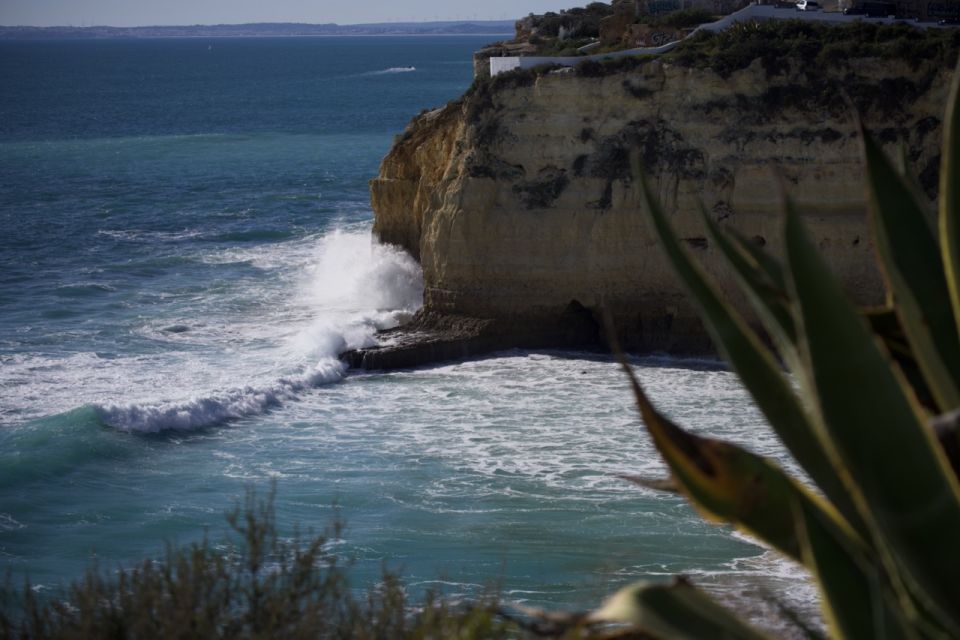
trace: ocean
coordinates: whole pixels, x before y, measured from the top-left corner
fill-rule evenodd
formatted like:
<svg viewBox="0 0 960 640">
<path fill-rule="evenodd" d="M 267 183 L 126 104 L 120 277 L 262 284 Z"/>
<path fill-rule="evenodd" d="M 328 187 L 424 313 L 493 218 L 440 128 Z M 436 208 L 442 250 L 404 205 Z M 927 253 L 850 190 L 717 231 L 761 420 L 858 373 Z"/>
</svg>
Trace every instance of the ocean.
<svg viewBox="0 0 960 640">
<path fill-rule="evenodd" d="M 225 513 L 252 487 L 265 495 L 274 483 L 280 530 L 322 530 L 338 513 L 347 525 L 337 551 L 353 560 L 354 586 L 374 585 L 384 565 L 398 571 L 412 590 L 438 586 L 453 597 L 470 596 L 497 582 L 506 599 L 529 605 L 583 609 L 629 582 L 683 573 L 730 601 L 777 597 L 802 610 L 813 608 L 816 596 L 801 570 L 728 528 L 705 523 L 682 498 L 633 486 L 617 474 L 664 476 L 667 472 L 642 428 L 623 375 L 608 357 L 592 353 L 511 351 L 476 360 L 387 373 L 348 371 L 334 356 L 345 348 L 374 344 L 376 330 L 398 325 L 420 305 L 422 281 L 418 265 L 403 252 L 373 242 L 367 185 L 393 140 L 414 114 L 457 97 L 472 81 L 471 53 L 490 38 L 458 36 L 0 42 L 0 487 L 0 570 L 44 592 L 74 579 L 94 562 L 107 569 L 162 555 L 165 542 L 181 544 L 226 535 Z M 647 357 L 633 360 L 639 375 L 663 410 L 695 431 L 735 441 L 794 467 L 734 376 L 716 362 Z"/>
</svg>

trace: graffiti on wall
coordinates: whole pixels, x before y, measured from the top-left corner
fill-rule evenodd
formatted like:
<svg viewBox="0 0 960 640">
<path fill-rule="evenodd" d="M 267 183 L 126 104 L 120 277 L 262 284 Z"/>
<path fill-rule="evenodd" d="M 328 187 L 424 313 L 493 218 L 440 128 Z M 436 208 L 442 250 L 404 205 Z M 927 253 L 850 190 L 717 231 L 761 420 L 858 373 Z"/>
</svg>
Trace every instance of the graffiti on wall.
<svg viewBox="0 0 960 640">
<path fill-rule="evenodd" d="M 670 33 L 661 32 L 657 31 L 650 34 L 648 38 L 648 46 L 661 46 L 670 42 L 674 41 L 674 34 Z"/>
</svg>

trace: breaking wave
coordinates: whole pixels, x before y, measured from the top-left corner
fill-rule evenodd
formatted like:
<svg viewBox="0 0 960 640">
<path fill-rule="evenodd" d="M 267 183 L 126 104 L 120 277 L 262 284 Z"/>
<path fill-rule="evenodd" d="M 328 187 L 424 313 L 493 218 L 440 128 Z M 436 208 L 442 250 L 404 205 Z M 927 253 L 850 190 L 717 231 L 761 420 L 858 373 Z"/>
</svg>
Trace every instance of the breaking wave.
<svg viewBox="0 0 960 640">
<path fill-rule="evenodd" d="M 305 392 L 343 379 L 347 367 L 337 359 L 344 350 L 374 345 L 376 331 L 396 326 L 416 311 L 421 302 L 423 287 L 419 265 L 403 251 L 374 242 L 368 231 L 337 231 L 303 242 L 279 243 L 266 250 L 278 255 L 262 261 L 276 270 L 276 278 L 287 282 L 271 285 L 274 290 L 281 289 L 276 306 L 269 307 L 269 313 L 215 316 L 217 304 L 208 300 L 209 319 L 202 314 L 191 323 L 156 320 L 157 329 L 144 332 L 151 339 L 165 341 L 171 350 L 156 356 L 113 359 L 75 358 L 68 364 L 44 363 L 52 372 L 47 378 L 34 378 L 36 384 L 50 385 L 36 393 L 57 392 L 57 388 L 85 389 L 81 396 L 102 424 L 122 431 L 140 433 L 196 430 L 259 414 L 300 398 Z M 245 304 L 266 293 L 250 289 L 233 302 Z M 9 363 L 27 370 L 37 369 L 38 362 Z M 77 396 L 71 396 L 65 409 L 76 406 Z"/>
<path fill-rule="evenodd" d="M 286 401 L 296 400 L 300 392 L 327 383 L 341 379 L 346 367 L 334 358 L 318 365 L 314 371 L 300 377 L 280 379 L 274 385 L 264 388 L 245 387 L 184 402 L 163 403 L 143 405 L 95 405 L 94 409 L 102 423 L 124 431 L 142 433 L 155 433 L 167 430 L 194 430 L 261 413 Z"/>
</svg>

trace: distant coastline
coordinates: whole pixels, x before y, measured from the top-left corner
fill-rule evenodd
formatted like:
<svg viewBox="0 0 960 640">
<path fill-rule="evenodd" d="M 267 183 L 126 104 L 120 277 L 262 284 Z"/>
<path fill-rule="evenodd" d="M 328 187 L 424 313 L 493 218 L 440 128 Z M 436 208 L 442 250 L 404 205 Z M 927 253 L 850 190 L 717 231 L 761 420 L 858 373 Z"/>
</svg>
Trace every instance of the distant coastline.
<svg viewBox="0 0 960 640">
<path fill-rule="evenodd" d="M 334 23 L 322 24 L 287 23 L 256 23 L 228 25 L 151 26 L 129 27 L 93 26 L 84 27 L 62 26 L 41 27 L 27 26 L 0 26 L 0 39 L 13 39 L 24 40 L 70 38 L 99 39 L 132 38 L 221 37 L 293 37 L 316 36 L 384 36 L 407 35 L 514 35 L 514 21 L 438 21 L 429 22 L 372 23 L 368 24 L 339 25 Z"/>
</svg>

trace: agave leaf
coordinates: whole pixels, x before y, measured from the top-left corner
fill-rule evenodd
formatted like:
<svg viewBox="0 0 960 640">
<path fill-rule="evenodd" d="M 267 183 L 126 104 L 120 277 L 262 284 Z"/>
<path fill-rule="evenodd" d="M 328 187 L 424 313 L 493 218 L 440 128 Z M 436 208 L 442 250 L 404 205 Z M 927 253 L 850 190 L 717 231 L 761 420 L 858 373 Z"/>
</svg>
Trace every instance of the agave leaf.
<svg viewBox="0 0 960 640">
<path fill-rule="evenodd" d="M 646 426 L 681 487 L 706 516 L 732 522 L 794 558 L 793 552 L 800 551 L 799 560 L 820 576 L 828 613 L 838 637 L 859 638 L 908 638 L 906 622 L 897 614 L 894 590 L 874 560 L 874 553 L 834 512 L 768 461 L 724 442 L 698 437 L 687 433 L 656 411 L 626 363 L 621 362 L 627 372 Z"/>
<path fill-rule="evenodd" d="M 762 314 L 769 325 L 776 328 L 791 346 L 796 340 L 796 332 L 789 304 L 789 299 L 785 281 L 781 279 L 777 282 L 758 260 L 755 253 L 750 251 L 739 237 L 728 236 L 709 215 L 701 203 L 701 216 L 708 229 L 711 238 L 719 248 L 733 269 L 742 287 L 751 298 L 757 311 Z"/>
<path fill-rule="evenodd" d="M 895 311 L 891 306 L 883 306 L 871 308 L 861 309 L 861 313 L 868 322 L 872 331 L 883 343 L 891 354 L 897 357 L 905 357 L 915 361 L 911 348 L 907 341 L 906 336 Z"/>
<path fill-rule="evenodd" d="M 780 598 L 768 595 L 763 598 L 768 602 L 775 606 L 782 617 L 797 629 L 802 636 L 808 640 L 827 640 L 827 636 L 818 629 L 813 626 L 810 621 L 806 619 L 806 615 L 801 613 L 792 606 L 788 605 Z"/>
<path fill-rule="evenodd" d="M 828 498 L 855 529 L 860 530 L 861 518 L 852 501 L 849 490 L 840 479 L 818 437 L 805 409 L 796 396 L 778 364 L 740 317 L 722 299 L 703 271 L 676 238 L 659 204 L 650 190 L 635 157 L 634 170 L 640 181 L 652 222 L 668 259 L 700 308 L 702 317 L 716 345 L 734 369 L 781 440 Z"/>
<path fill-rule="evenodd" d="M 776 341 L 781 354 L 788 360 L 795 360 L 796 331 L 786 285 L 782 275 L 777 279 L 758 261 L 755 253 L 750 251 L 740 238 L 726 234 L 709 215 L 701 204 L 701 215 L 711 238 L 721 251 L 732 268 L 739 283 L 768 331 Z"/>
<path fill-rule="evenodd" d="M 931 431 L 922 423 L 920 407 L 916 406 L 875 342 L 869 328 L 845 296 L 837 281 L 814 247 L 792 206 L 788 201 L 785 234 L 788 262 L 793 280 L 801 333 L 800 347 L 810 372 L 801 382 L 808 385 L 808 395 L 816 400 L 824 428 L 849 477 L 852 493 L 879 544 L 895 563 L 888 571 L 901 577 L 911 590 L 945 624 L 960 629 L 960 557 L 955 548 L 960 535 L 960 487 Z"/>
<path fill-rule="evenodd" d="M 632 624 L 660 638 L 700 640 L 726 639 L 759 640 L 768 639 L 768 636 L 748 625 L 683 578 L 678 578 L 671 584 L 637 583 L 624 588 L 612 595 L 602 607 L 589 615 L 588 620 L 594 623 L 615 622 Z"/>
<path fill-rule="evenodd" d="M 894 167 L 861 125 L 861 134 L 866 162 L 868 199 L 870 206 L 872 226 L 881 266 L 886 277 L 893 303 L 918 364 L 941 410 L 949 410 L 960 406 L 960 342 L 950 300 L 942 262 L 935 239 L 926 221 L 924 212 Z"/>
<path fill-rule="evenodd" d="M 956 410 L 936 417 L 930 421 L 930 425 L 942 447 L 956 476 L 960 477 L 960 410 Z"/>
<path fill-rule="evenodd" d="M 909 157 L 909 150 L 904 140 L 901 139 L 898 144 L 895 167 L 903 183 L 909 190 L 912 196 L 916 202 L 922 202 L 926 196 L 921 184 L 917 173 L 912 167 L 911 161 Z M 931 232 L 935 232 L 935 218 L 924 214 L 923 219 L 924 223 L 930 228 Z"/>
<path fill-rule="evenodd" d="M 652 478 L 641 476 L 625 474 L 619 474 L 618 477 L 622 479 L 642 487 L 657 491 L 678 494 L 680 490 L 675 481 L 671 478 Z"/>
<path fill-rule="evenodd" d="M 750 533 L 801 563 L 801 551 L 794 523 L 792 504 L 799 503 L 810 509 L 822 512 L 853 540 L 859 537 L 849 529 L 830 505 L 796 482 L 770 461 L 724 441 L 702 437 L 689 433 L 658 412 L 643 390 L 629 366 L 623 361 L 623 367 L 628 376 L 645 425 L 679 486 L 706 517 L 729 523 Z"/>
<path fill-rule="evenodd" d="M 740 250 L 748 254 L 765 273 L 778 291 L 782 291 L 785 295 L 788 290 L 786 276 L 781 265 L 771 256 L 753 241 L 747 238 L 734 228 L 726 228 L 726 234 L 735 240 Z"/>
<path fill-rule="evenodd" d="M 960 94 L 960 59 L 954 74 L 945 117 L 939 191 L 939 230 L 942 257 L 955 321 L 960 332 Z"/>
<path fill-rule="evenodd" d="M 862 309 L 861 313 L 868 322 L 873 333 L 878 337 L 912 389 L 918 402 L 932 413 L 936 413 L 938 409 L 937 404 L 918 364 L 895 311 L 889 307 Z"/>
<path fill-rule="evenodd" d="M 817 579 L 822 596 L 822 606 L 833 638 L 886 638 L 891 640 L 911 637 L 910 625 L 901 615 L 889 584 L 881 570 L 861 548 L 839 535 L 827 535 L 833 524 L 816 513 L 797 506 L 794 515 L 798 528 L 805 565 L 809 567 Z"/>
</svg>

